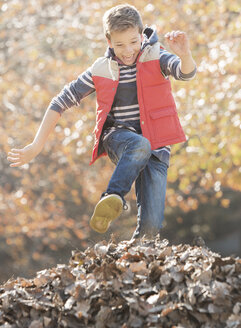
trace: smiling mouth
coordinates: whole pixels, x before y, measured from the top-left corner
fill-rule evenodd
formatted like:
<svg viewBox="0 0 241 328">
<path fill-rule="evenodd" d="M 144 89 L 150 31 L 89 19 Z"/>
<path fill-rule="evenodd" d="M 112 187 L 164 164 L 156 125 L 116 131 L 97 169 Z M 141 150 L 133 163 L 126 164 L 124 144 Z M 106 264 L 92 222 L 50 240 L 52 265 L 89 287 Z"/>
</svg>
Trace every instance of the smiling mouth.
<svg viewBox="0 0 241 328">
<path fill-rule="evenodd" d="M 123 56 L 123 59 L 127 61 L 130 61 L 134 59 L 134 55 L 129 56 L 127 57 L 128 56 Z"/>
</svg>

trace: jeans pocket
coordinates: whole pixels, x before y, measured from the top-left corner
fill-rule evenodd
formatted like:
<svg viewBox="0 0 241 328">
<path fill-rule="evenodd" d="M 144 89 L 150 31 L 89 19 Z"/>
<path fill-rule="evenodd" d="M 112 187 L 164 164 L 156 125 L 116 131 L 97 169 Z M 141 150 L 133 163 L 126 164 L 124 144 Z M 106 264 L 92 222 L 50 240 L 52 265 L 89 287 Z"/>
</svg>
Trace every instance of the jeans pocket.
<svg viewBox="0 0 241 328">
<path fill-rule="evenodd" d="M 113 137 L 111 134 L 110 136 L 106 138 L 107 139 L 103 142 L 103 146 L 111 161 L 116 165 L 117 165 L 118 161 L 119 160 L 117 156 L 113 150 L 111 144 L 112 146 Z"/>
</svg>

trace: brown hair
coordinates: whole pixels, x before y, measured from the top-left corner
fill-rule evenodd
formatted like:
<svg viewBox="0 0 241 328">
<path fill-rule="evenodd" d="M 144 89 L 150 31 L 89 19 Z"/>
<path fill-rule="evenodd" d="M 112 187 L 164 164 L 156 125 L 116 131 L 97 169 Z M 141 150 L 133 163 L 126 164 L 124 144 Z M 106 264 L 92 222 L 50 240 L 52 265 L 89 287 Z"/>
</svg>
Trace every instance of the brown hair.
<svg viewBox="0 0 241 328">
<path fill-rule="evenodd" d="M 128 4 L 122 4 L 124 5 L 120 5 L 113 7 L 106 12 L 103 17 L 103 24 L 105 36 L 110 40 L 110 36 L 111 32 L 116 31 L 123 31 L 131 27 L 137 27 L 139 28 L 139 32 L 142 33 L 143 27 L 143 25 L 141 17 L 138 11 L 135 7 Z"/>
</svg>

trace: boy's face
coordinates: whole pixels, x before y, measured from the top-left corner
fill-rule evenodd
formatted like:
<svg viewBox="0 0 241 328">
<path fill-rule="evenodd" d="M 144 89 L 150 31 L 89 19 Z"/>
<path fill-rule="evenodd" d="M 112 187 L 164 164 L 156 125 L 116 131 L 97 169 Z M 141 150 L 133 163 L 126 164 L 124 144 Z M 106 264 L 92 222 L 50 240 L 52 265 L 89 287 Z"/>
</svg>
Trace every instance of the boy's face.
<svg viewBox="0 0 241 328">
<path fill-rule="evenodd" d="M 141 44 L 143 37 L 140 33 L 138 27 L 131 27 L 121 32 L 119 31 L 113 31 L 110 35 L 110 41 L 108 38 L 107 41 L 109 46 L 114 49 L 115 55 L 126 65 L 130 65 L 134 64 L 139 53 L 141 48 Z"/>
</svg>

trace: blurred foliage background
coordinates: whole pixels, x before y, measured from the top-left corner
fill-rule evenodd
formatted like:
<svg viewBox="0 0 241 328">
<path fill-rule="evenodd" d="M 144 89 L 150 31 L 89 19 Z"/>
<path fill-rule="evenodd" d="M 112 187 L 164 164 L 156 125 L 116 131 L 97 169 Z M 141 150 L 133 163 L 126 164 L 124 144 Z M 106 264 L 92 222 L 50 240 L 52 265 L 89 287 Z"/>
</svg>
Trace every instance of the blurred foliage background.
<svg viewBox="0 0 241 328">
<path fill-rule="evenodd" d="M 31 142 L 50 101 L 65 85 L 73 80 L 99 56 L 104 55 L 106 44 L 102 30 L 102 14 L 111 7 L 127 1 L 61 0 L 1 0 L 0 5 L 0 148 L 0 282 L 17 275 L 30 276 L 36 271 L 68 260 L 73 249 L 83 249 L 104 238 L 108 239 L 113 232 L 117 240 L 129 239 L 136 226 L 136 210 L 134 190 L 128 195 L 129 209 L 113 225 L 107 235 L 101 236 L 90 230 L 88 223 L 94 207 L 107 184 L 114 167 L 107 158 L 102 158 L 92 166 L 88 166 L 93 142 L 92 132 L 95 122 L 95 94 L 85 98 L 79 108 L 73 108 L 65 112 L 42 153 L 30 164 L 17 169 L 10 168 L 6 158 L 9 150 L 14 147 L 22 147 Z M 241 33 L 240 6 L 238 0 L 164 0 L 160 1 L 128 0 L 141 11 L 144 24 L 156 26 L 161 42 L 165 44 L 163 36 L 166 32 L 177 29 L 186 31 L 189 37 L 193 54 L 198 66 L 197 78 L 190 82 L 171 81 L 181 120 L 188 138 L 186 143 L 173 146 L 166 202 L 166 215 L 163 236 L 176 243 L 191 242 L 194 236 L 201 235 L 209 246 L 220 252 L 241 254 L 241 234 L 240 230 L 241 214 L 241 146 L 240 131 L 241 127 L 240 108 L 241 91 L 240 84 L 241 63 L 240 59 L 241 45 L 240 41 Z"/>
</svg>

